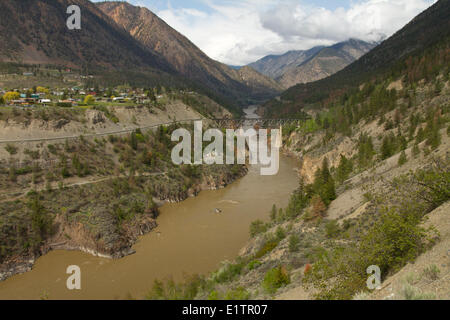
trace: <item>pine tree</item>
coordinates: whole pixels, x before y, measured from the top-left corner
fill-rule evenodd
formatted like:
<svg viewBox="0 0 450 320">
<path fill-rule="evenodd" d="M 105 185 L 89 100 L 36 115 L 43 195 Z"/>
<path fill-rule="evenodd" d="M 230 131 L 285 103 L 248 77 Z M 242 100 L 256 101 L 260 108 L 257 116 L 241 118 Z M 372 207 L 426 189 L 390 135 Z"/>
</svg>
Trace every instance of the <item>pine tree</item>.
<svg viewBox="0 0 450 320">
<path fill-rule="evenodd" d="M 400 156 L 398 161 L 398 165 L 401 166 L 403 165 L 408 161 L 407 156 L 405 151 L 402 151 L 401 155 Z"/>
<path fill-rule="evenodd" d="M 348 177 L 349 175 L 353 170 L 353 165 L 351 161 L 347 159 L 344 155 L 341 155 L 341 158 L 340 163 L 336 171 L 336 180 L 340 183 L 344 182 Z"/>
<path fill-rule="evenodd" d="M 320 196 L 327 207 L 332 201 L 336 199 L 335 182 L 331 175 L 329 168 L 328 160 L 329 159 L 325 158 L 322 163 L 322 167 L 317 170 L 315 174 L 315 180 L 313 184 L 313 190 L 315 194 Z"/>
<path fill-rule="evenodd" d="M 385 160 L 391 157 L 393 152 L 391 143 L 389 137 L 384 137 L 381 148 L 381 156 L 382 160 Z"/>
<path fill-rule="evenodd" d="M 130 146 L 134 149 L 132 150 L 137 150 L 138 145 L 137 136 L 136 138 L 136 133 L 134 132 L 132 132 L 130 138 Z"/>
<path fill-rule="evenodd" d="M 412 151 L 414 158 L 417 158 L 419 156 L 420 152 L 419 146 L 416 142 L 416 145 L 415 143 Z"/>
<path fill-rule="evenodd" d="M 272 207 L 270 218 L 271 218 L 271 221 L 276 221 L 277 215 L 277 209 L 275 203 Z"/>
</svg>

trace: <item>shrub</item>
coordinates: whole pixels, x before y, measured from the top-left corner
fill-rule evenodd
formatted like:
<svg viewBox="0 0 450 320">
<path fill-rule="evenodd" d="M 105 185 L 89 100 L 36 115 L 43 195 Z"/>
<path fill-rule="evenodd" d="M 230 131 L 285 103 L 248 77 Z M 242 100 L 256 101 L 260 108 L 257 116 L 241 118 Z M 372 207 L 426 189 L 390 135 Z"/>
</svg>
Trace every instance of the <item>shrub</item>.
<svg viewBox="0 0 450 320">
<path fill-rule="evenodd" d="M 286 236 L 286 234 L 284 230 L 281 226 L 279 226 L 276 231 L 275 235 L 278 241 L 279 241 L 283 240 Z"/>
<path fill-rule="evenodd" d="M 417 158 L 420 154 L 420 150 L 418 144 L 414 144 L 413 150 L 412 151 L 414 158 Z"/>
<path fill-rule="evenodd" d="M 213 291 L 212 290 L 208 296 L 208 300 L 215 301 L 220 299 L 218 291 L 214 290 Z"/>
<path fill-rule="evenodd" d="M 401 166 L 407 163 L 408 159 L 406 154 L 403 150 L 400 156 L 398 161 L 398 165 Z"/>
<path fill-rule="evenodd" d="M 262 286 L 268 293 L 273 294 L 280 288 L 290 283 L 290 277 L 287 270 L 283 267 L 280 266 L 272 269 L 267 272 L 262 283 Z"/>
<path fill-rule="evenodd" d="M 31 159 L 36 160 L 40 158 L 40 154 L 39 150 L 31 151 L 33 150 L 25 149 L 24 153 L 30 157 Z"/>
<path fill-rule="evenodd" d="M 264 256 L 272 251 L 277 247 L 278 243 L 278 241 L 272 240 L 267 242 L 266 242 L 262 248 L 256 253 L 254 258 L 257 259 L 258 259 Z"/>
<path fill-rule="evenodd" d="M 18 148 L 13 145 L 9 144 L 7 144 L 5 148 L 5 149 L 10 155 L 14 155 L 17 154 Z"/>
<path fill-rule="evenodd" d="M 402 299 L 407 300 L 432 300 L 436 299 L 435 295 L 432 293 L 423 293 L 420 289 L 413 286 L 408 283 L 404 283 L 398 294 L 399 294 Z"/>
<path fill-rule="evenodd" d="M 325 216 L 326 208 L 327 210 L 326 206 L 322 200 L 320 196 L 314 196 L 311 200 L 311 216 L 307 217 L 309 216 L 304 217 L 307 218 L 304 220 L 311 220 L 315 218 L 325 217 L 323 216 Z"/>
<path fill-rule="evenodd" d="M 340 232 L 340 229 L 338 224 L 336 220 L 329 220 L 325 225 L 326 236 L 329 238 L 334 238 L 338 236 Z"/>
<path fill-rule="evenodd" d="M 289 237 L 289 251 L 291 252 L 295 252 L 299 249 L 298 248 L 300 242 L 300 239 L 298 235 L 294 234 Z"/>
<path fill-rule="evenodd" d="M 249 266 L 247 266 L 250 271 L 255 269 L 259 267 L 261 264 L 262 263 L 258 260 L 254 260 L 252 261 L 247 265 Z"/>
<path fill-rule="evenodd" d="M 253 222 L 252 222 L 250 226 L 250 234 L 252 238 L 256 237 L 258 235 L 263 233 L 267 231 L 268 228 L 266 224 L 261 220 L 257 220 Z"/>
<path fill-rule="evenodd" d="M 95 102 L 95 98 L 91 95 L 87 95 L 84 100 L 84 104 L 89 105 L 93 105 Z"/>
<path fill-rule="evenodd" d="M 357 301 L 363 301 L 370 300 L 370 296 L 369 293 L 362 291 L 360 292 L 354 296 L 352 300 Z"/>
<path fill-rule="evenodd" d="M 272 207 L 271 211 L 270 216 L 271 221 L 276 221 L 277 217 L 277 208 L 275 204 Z"/>
<path fill-rule="evenodd" d="M 50 143 L 47 147 L 50 153 L 56 155 L 57 153 L 57 148 L 53 145 L 51 144 Z"/>
<path fill-rule="evenodd" d="M 413 216 L 403 215 L 395 209 L 389 209 L 382 215 L 380 219 L 367 233 L 359 243 L 344 247 L 336 247 L 329 251 L 319 253 L 311 272 L 305 278 L 303 283 L 307 286 L 312 285 L 319 290 L 315 297 L 319 299 L 343 299 L 348 300 L 365 288 L 367 277 L 366 270 L 369 265 L 379 265 L 383 276 L 396 271 L 408 262 L 413 260 L 423 251 L 427 234 L 425 230 L 419 226 L 420 220 Z"/>
<path fill-rule="evenodd" d="M 68 102 L 58 102 L 57 105 L 58 107 L 65 108 L 71 108 L 72 106 L 72 104 Z"/>
<path fill-rule="evenodd" d="M 441 272 L 439 268 L 434 264 L 430 266 L 429 266 L 423 270 L 423 272 L 424 276 L 433 281 L 439 279 L 440 272 Z"/>
<path fill-rule="evenodd" d="M 304 275 L 307 275 L 310 271 L 311 273 L 312 268 L 311 264 L 307 264 L 304 269 Z"/>
<path fill-rule="evenodd" d="M 420 221 L 413 217 L 406 216 L 399 213 L 397 209 L 393 208 L 382 214 L 381 219 L 368 233 L 362 241 L 360 249 L 365 256 L 366 260 L 370 261 L 372 265 L 378 265 L 384 273 L 391 270 L 396 270 L 415 258 L 421 253 L 424 247 L 424 241 L 426 237 L 426 233 L 424 229 L 419 226 Z"/>
<path fill-rule="evenodd" d="M 250 296 L 249 292 L 242 287 L 238 287 L 238 288 L 227 291 L 225 295 L 225 300 L 233 300 L 237 301 L 242 300 L 247 300 L 251 297 Z"/>
<path fill-rule="evenodd" d="M 228 263 L 226 264 L 213 275 L 213 280 L 218 283 L 225 283 L 231 281 L 235 278 L 240 275 L 245 265 L 244 262 L 239 262 L 234 264 L 232 263 Z"/>
<path fill-rule="evenodd" d="M 191 276 L 185 276 L 184 281 L 177 283 L 171 278 L 163 282 L 155 279 L 152 290 L 146 295 L 146 300 L 193 300 L 197 295 L 199 291 L 205 287 L 206 281 L 201 277 L 197 275 Z"/>
<path fill-rule="evenodd" d="M 431 169 L 417 171 L 412 177 L 411 183 L 418 188 L 413 192 L 409 191 L 408 193 L 411 199 L 419 199 L 429 205 L 428 212 L 438 207 L 450 199 L 450 172 L 448 162 L 435 161 Z"/>
</svg>

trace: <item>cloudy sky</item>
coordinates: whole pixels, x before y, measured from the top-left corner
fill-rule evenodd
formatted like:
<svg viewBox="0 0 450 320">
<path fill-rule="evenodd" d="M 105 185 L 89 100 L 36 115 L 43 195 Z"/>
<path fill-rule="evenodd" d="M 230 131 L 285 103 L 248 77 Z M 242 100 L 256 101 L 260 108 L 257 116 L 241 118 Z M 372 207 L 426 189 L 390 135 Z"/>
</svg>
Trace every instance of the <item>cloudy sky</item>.
<svg viewBox="0 0 450 320">
<path fill-rule="evenodd" d="M 356 38 L 368 41 L 377 41 L 396 32 L 418 14 L 433 4 L 436 0 L 238 0 L 127 0 L 132 4 L 147 7 L 174 28 L 186 36 L 212 58 L 231 65 L 243 65 L 257 60 L 269 54 L 280 54 L 290 50 L 308 49 L 317 45 L 329 45 L 352 38 Z"/>
</svg>

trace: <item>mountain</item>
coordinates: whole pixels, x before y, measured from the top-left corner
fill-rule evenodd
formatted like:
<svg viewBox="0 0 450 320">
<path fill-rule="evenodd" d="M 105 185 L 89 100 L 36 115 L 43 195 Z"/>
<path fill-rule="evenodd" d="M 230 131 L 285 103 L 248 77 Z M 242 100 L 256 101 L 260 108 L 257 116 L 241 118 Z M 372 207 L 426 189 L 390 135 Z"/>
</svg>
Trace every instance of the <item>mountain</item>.
<svg viewBox="0 0 450 320">
<path fill-rule="evenodd" d="M 302 50 L 290 51 L 282 55 L 270 55 L 263 58 L 253 63 L 248 65 L 261 73 L 275 79 L 280 77 L 289 70 L 295 68 L 318 53 L 321 49 L 325 48 L 323 46 L 319 46 L 313 48 L 309 50 Z"/>
<path fill-rule="evenodd" d="M 126 32 L 88 0 L 22 0 L 20 1 L 0 1 L 0 42 L 7 45 L 0 46 L 0 60 L 4 62 L 19 62 L 29 64 L 56 64 L 93 70 L 102 69 L 115 70 L 128 68 L 150 70 L 161 72 L 174 73 L 174 69 L 158 54 L 143 47 Z M 81 8 L 82 16 L 81 30 L 67 30 L 66 21 L 69 16 L 66 12 L 68 6 L 74 4 Z"/>
<path fill-rule="evenodd" d="M 355 61 L 375 47 L 375 44 L 353 39 L 328 47 L 320 46 L 304 51 L 290 51 L 285 54 L 277 56 L 275 55 L 268 56 L 256 62 L 249 65 L 264 74 L 271 77 L 281 84 L 284 88 L 288 88 L 297 84 L 311 82 L 319 80 L 329 76 L 341 70 L 351 63 Z"/>
<path fill-rule="evenodd" d="M 355 61 L 375 47 L 375 44 L 364 42 L 364 41 L 352 39 L 348 41 L 339 43 L 330 47 L 323 48 L 299 65 L 286 71 L 281 77 L 277 78 L 277 80 L 283 87 L 288 88 L 300 83 L 306 83 L 316 81 L 327 77 L 341 70 L 350 64 Z"/>
<path fill-rule="evenodd" d="M 242 71 L 227 66 L 210 58 L 184 36 L 175 30 L 146 8 L 134 6 L 126 2 L 103 2 L 96 4 L 99 8 L 145 47 L 156 52 L 165 58 L 175 70 L 186 77 L 197 81 L 219 94 L 241 100 L 249 96 L 256 99 L 266 99 L 280 92 L 282 88 L 273 80 L 254 71 L 249 75 L 250 70 L 246 69 L 247 76 L 243 77 Z"/>
<path fill-rule="evenodd" d="M 449 50 L 450 22 L 450 0 L 440 0 L 415 18 L 403 28 L 359 59 L 342 70 L 331 76 L 321 80 L 305 84 L 299 84 L 283 92 L 280 97 L 267 102 L 264 106 L 267 115 L 281 116 L 279 114 L 291 115 L 298 112 L 307 105 L 315 105 L 319 107 L 333 99 L 340 96 L 345 97 L 345 94 L 352 90 L 357 90 L 362 84 L 382 79 L 405 76 L 415 78 L 420 77 L 427 72 L 429 68 L 433 68 L 433 60 L 442 60 L 442 56 Z"/>
</svg>

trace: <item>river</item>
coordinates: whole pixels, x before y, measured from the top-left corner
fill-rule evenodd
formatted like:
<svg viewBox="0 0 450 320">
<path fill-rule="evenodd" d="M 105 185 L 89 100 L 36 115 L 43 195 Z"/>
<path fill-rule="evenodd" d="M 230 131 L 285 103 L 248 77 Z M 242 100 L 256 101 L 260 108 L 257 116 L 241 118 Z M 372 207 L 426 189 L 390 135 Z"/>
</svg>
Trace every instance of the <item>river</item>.
<svg viewBox="0 0 450 320">
<path fill-rule="evenodd" d="M 142 298 L 152 286 L 155 279 L 162 279 L 171 276 L 179 280 L 184 273 L 191 274 L 205 274 L 218 268 L 222 261 L 236 258 L 240 250 L 249 239 L 249 227 L 251 222 L 257 219 L 268 220 L 272 204 L 282 207 L 286 207 L 290 195 L 298 185 L 297 175 L 294 170 L 297 164 L 293 159 L 281 155 L 279 173 L 275 176 L 261 176 L 259 166 L 250 166 L 248 174 L 224 189 L 201 192 L 198 196 L 176 204 L 167 204 L 161 207 L 158 219 L 158 227 L 148 235 L 141 237 L 134 247 L 136 254 L 117 260 L 112 260 L 95 257 L 85 253 L 76 251 L 53 251 L 38 259 L 32 271 L 12 277 L 0 284 L 0 299 L 125 299 L 131 297 Z M 81 290 L 70 291 L 66 287 L 67 274 L 66 270 L 69 265 L 78 265 L 81 269 Z M 247 117 L 253 117 L 256 108 L 246 109 Z M 223 211 L 219 214 L 215 214 L 215 207 Z"/>
</svg>

